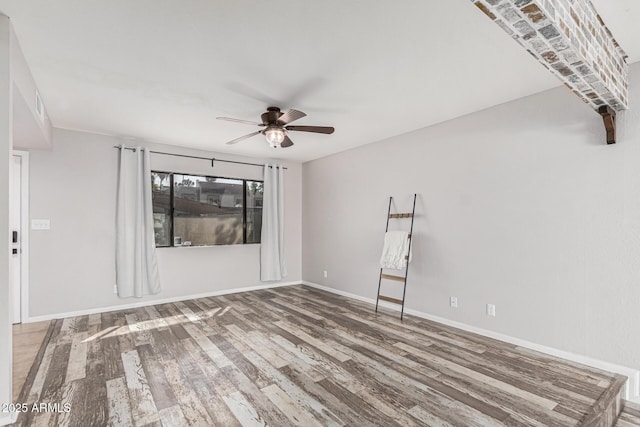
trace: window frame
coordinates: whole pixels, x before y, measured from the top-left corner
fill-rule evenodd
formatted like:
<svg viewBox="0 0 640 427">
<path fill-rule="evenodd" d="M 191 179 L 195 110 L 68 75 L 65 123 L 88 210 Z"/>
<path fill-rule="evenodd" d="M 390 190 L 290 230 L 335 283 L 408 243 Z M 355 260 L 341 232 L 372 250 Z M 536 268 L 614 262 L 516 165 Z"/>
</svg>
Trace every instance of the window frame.
<svg viewBox="0 0 640 427">
<path fill-rule="evenodd" d="M 264 188 L 264 180 L 239 178 L 235 177 L 228 177 L 205 175 L 192 173 L 174 172 L 155 170 L 151 170 L 151 174 L 167 174 L 169 177 L 169 189 L 170 207 L 169 211 L 170 223 L 170 236 L 169 245 L 161 245 L 155 244 L 155 248 L 173 248 L 196 247 L 210 247 L 223 246 L 246 245 L 259 244 L 262 242 L 247 242 L 247 182 L 255 182 L 262 183 Z M 243 193 L 242 225 L 243 235 L 242 243 L 230 244 L 215 244 L 191 246 L 176 246 L 174 236 L 175 205 L 174 192 L 174 175 L 196 176 L 205 178 L 224 179 L 242 181 Z"/>
</svg>

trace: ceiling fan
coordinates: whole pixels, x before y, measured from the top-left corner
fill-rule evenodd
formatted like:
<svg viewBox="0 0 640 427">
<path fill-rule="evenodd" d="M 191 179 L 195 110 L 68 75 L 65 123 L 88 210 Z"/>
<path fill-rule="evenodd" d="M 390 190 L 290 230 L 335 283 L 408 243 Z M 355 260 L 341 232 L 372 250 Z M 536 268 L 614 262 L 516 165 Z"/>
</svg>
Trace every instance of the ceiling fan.
<svg viewBox="0 0 640 427">
<path fill-rule="evenodd" d="M 292 126 L 290 123 L 306 116 L 306 114 L 297 110 L 291 109 L 284 113 L 277 107 L 268 107 L 266 112 L 261 115 L 262 123 L 247 121 L 239 119 L 224 117 L 217 117 L 217 119 L 263 127 L 264 129 L 253 132 L 227 142 L 227 144 L 234 144 L 259 134 L 263 134 L 272 148 L 276 148 L 280 147 L 285 148 L 292 146 L 293 142 L 288 135 L 288 131 L 297 131 L 327 134 L 331 134 L 336 130 L 332 127 L 320 126 Z"/>
</svg>

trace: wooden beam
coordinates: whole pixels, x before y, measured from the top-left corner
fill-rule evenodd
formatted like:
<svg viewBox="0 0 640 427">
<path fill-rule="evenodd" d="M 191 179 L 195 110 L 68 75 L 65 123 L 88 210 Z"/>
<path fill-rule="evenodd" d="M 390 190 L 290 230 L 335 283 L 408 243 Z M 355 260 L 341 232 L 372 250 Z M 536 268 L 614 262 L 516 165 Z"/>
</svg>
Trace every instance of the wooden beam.
<svg viewBox="0 0 640 427">
<path fill-rule="evenodd" d="M 605 128 L 606 132 L 606 138 L 607 144 L 616 144 L 616 111 L 612 108 L 606 105 L 600 107 L 598 111 L 603 118 Z"/>
</svg>

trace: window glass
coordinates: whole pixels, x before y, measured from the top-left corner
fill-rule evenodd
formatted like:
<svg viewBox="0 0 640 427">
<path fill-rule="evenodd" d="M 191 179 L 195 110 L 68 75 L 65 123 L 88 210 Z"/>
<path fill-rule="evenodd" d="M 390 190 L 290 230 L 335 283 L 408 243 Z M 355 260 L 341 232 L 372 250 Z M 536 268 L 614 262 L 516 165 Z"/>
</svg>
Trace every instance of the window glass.
<svg viewBox="0 0 640 427">
<path fill-rule="evenodd" d="M 253 181 L 246 181 L 246 199 L 247 203 L 246 210 L 246 243 L 260 243 L 262 223 L 262 213 L 263 191 L 263 182 Z"/>
<path fill-rule="evenodd" d="M 174 246 L 230 245 L 243 243 L 243 180 L 219 178 L 174 174 Z"/>
<path fill-rule="evenodd" d="M 171 246 L 170 242 L 171 236 L 171 196 L 170 192 L 171 188 L 171 173 L 152 172 L 151 176 L 152 182 L 153 215 L 155 239 L 156 246 Z"/>
<path fill-rule="evenodd" d="M 226 245 L 248 243 L 260 243 L 262 222 L 263 182 L 246 180 L 152 171 L 151 176 L 153 195 L 153 213 L 156 247 Z"/>
</svg>

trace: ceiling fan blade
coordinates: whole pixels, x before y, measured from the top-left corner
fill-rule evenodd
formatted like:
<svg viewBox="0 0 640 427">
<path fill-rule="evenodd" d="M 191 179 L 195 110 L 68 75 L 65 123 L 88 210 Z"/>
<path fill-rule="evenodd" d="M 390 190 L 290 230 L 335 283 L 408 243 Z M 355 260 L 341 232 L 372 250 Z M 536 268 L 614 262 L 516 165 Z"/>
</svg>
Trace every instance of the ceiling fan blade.
<svg viewBox="0 0 640 427">
<path fill-rule="evenodd" d="M 216 119 L 238 123 L 254 125 L 259 126 L 266 126 L 262 123 L 260 123 L 249 121 L 239 119 L 224 117 L 216 117 Z"/>
<path fill-rule="evenodd" d="M 287 124 L 304 117 L 307 115 L 305 113 L 297 110 L 291 109 L 288 110 L 288 111 L 278 118 L 278 122 L 282 124 Z"/>
<path fill-rule="evenodd" d="M 226 144 L 232 145 L 230 144 L 235 144 L 249 138 L 254 136 L 262 132 L 263 131 L 257 131 L 240 137 L 233 140 L 227 142 Z"/>
<path fill-rule="evenodd" d="M 290 131 L 298 131 L 318 133 L 327 134 L 331 134 L 336 130 L 332 127 L 318 126 L 286 126 L 285 128 Z"/>
<path fill-rule="evenodd" d="M 291 139 L 287 136 L 286 135 L 283 141 L 280 146 L 282 147 L 280 148 L 286 148 L 291 146 L 294 145 Z"/>
</svg>

